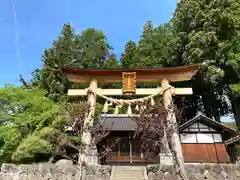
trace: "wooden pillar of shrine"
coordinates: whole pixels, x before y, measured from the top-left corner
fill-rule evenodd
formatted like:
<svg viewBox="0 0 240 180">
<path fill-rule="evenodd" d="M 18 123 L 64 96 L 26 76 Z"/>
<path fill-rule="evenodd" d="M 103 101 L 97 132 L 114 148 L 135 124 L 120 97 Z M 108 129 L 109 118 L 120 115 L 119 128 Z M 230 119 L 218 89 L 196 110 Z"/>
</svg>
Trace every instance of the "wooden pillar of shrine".
<svg viewBox="0 0 240 180">
<path fill-rule="evenodd" d="M 173 128 L 175 128 L 172 135 L 171 140 L 171 145 L 173 149 L 176 153 L 176 157 L 178 161 L 180 170 L 183 176 L 187 177 L 187 173 L 184 166 L 184 160 L 181 145 L 179 134 L 177 132 L 177 123 L 173 108 L 172 103 L 172 90 L 167 79 L 163 79 L 161 82 L 161 85 L 164 90 L 163 97 L 164 106 L 165 108 L 168 112 L 167 117 L 166 117 L 169 124 L 173 124 Z"/>
<path fill-rule="evenodd" d="M 89 153 L 90 147 L 92 144 L 92 137 L 91 130 L 90 130 L 93 125 L 94 117 L 96 106 L 96 95 L 92 93 L 89 93 L 88 96 L 88 103 L 90 107 L 90 109 L 89 113 L 85 119 L 84 121 L 84 125 L 82 137 L 83 144 L 85 145 L 82 153 L 79 159 L 79 163 L 91 161 L 88 156 L 89 156 Z M 96 79 L 92 79 L 90 83 L 89 88 L 92 92 L 95 92 L 97 88 L 97 81 Z"/>
</svg>

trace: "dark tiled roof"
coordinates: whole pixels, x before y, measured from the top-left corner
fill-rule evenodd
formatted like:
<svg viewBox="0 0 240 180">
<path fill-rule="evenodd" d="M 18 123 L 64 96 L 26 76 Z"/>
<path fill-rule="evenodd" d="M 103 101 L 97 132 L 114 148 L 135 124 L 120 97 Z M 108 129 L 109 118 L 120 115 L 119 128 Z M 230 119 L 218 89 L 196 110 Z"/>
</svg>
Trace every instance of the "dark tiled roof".
<svg viewBox="0 0 240 180">
<path fill-rule="evenodd" d="M 109 129 L 113 131 L 134 131 L 136 126 L 136 124 L 132 119 L 132 118 L 126 115 L 121 115 L 115 116 L 111 114 L 110 116 L 109 114 L 105 115 L 103 114 L 100 119 L 100 121 L 105 129 Z"/>
</svg>

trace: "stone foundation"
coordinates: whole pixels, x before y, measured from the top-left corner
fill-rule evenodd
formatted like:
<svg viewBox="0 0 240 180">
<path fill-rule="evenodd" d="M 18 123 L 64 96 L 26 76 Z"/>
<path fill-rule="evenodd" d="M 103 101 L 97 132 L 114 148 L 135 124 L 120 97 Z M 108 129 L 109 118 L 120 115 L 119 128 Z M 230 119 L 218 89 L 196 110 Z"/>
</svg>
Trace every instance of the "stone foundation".
<svg viewBox="0 0 240 180">
<path fill-rule="evenodd" d="M 67 160 L 61 160 L 54 164 L 46 163 L 26 165 L 2 164 L 0 174 L 0 180 L 77 180 L 78 167 L 72 164 L 72 162 Z M 189 176 L 189 180 L 240 180 L 240 165 L 236 164 L 186 164 L 186 168 Z M 173 166 L 161 165 L 147 165 L 147 172 L 149 180 L 175 180 L 176 176 L 174 172 Z M 83 180 L 109 180 L 111 173 L 111 166 L 91 165 L 86 168 L 85 175 Z"/>
<path fill-rule="evenodd" d="M 77 176 L 78 170 L 77 166 L 72 164 L 72 162 L 67 160 L 61 160 L 56 163 L 57 164 L 43 163 L 39 164 L 23 165 L 6 164 L 2 164 L 1 169 L 0 176 L 0 180 L 77 180 Z M 111 172 L 111 167 L 109 166 L 93 165 L 86 167 L 86 175 L 84 179 L 85 180 L 109 180 Z"/>
<path fill-rule="evenodd" d="M 236 164 L 185 164 L 188 173 L 189 179 L 190 180 L 240 180 L 240 166 Z M 152 165 L 148 165 L 147 168 L 147 172 L 149 180 L 175 180 L 176 176 L 174 171 L 173 166 L 168 166 Z"/>
</svg>

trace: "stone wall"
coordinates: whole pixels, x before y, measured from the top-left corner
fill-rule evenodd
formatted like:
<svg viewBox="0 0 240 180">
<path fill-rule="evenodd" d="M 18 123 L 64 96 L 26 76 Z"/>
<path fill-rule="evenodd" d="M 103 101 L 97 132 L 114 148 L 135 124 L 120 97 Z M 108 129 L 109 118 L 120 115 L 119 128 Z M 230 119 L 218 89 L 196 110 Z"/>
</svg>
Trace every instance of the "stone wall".
<svg viewBox="0 0 240 180">
<path fill-rule="evenodd" d="M 189 180 L 240 180 L 240 166 L 236 164 L 185 164 L 189 176 Z M 149 180 L 172 180 L 176 179 L 176 174 L 175 176 L 174 170 L 172 166 L 147 165 L 147 172 Z"/>
<path fill-rule="evenodd" d="M 73 165 L 71 161 L 65 160 L 61 160 L 54 164 L 46 163 L 26 165 L 2 164 L 0 174 L 0 180 L 78 180 L 77 177 L 78 170 L 77 166 Z M 240 164 L 187 164 L 186 167 L 189 176 L 189 180 L 240 180 Z M 147 172 L 149 180 L 175 180 L 176 178 L 173 167 L 165 165 L 164 166 L 156 165 L 147 165 Z M 109 180 L 111 172 L 111 166 L 92 165 L 86 168 L 86 175 L 84 180 Z"/>
<path fill-rule="evenodd" d="M 78 170 L 77 166 L 73 165 L 71 161 L 65 160 L 61 160 L 54 164 L 46 163 L 37 164 L 25 165 L 3 164 L 2 163 L 0 175 L 0 180 L 77 180 L 77 176 Z M 99 165 L 97 166 L 88 166 L 86 169 L 86 175 L 84 179 L 87 180 L 109 180 L 111 172 L 111 167 L 109 166 L 103 166 Z"/>
</svg>

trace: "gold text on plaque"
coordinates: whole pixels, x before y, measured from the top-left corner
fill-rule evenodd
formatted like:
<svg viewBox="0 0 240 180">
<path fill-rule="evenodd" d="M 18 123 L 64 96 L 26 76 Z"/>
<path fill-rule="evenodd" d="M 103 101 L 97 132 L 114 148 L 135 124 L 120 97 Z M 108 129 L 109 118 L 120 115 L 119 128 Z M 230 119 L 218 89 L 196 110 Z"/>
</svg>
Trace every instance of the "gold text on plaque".
<svg viewBox="0 0 240 180">
<path fill-rule="evenodd" d="M 122 79 L 123 83 L 123 86 L 122 84 L 123 88 L 122 88 L 123 90 L 123 94 L 129 95 L 131 94 L 135 94 L 136 92 L 136 72 L 123 72 L 122 75 L 123 81 Z"/>
</svg>

